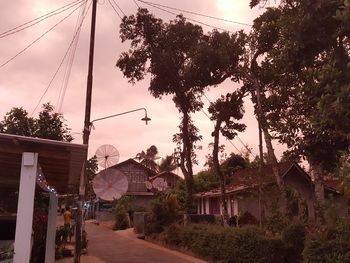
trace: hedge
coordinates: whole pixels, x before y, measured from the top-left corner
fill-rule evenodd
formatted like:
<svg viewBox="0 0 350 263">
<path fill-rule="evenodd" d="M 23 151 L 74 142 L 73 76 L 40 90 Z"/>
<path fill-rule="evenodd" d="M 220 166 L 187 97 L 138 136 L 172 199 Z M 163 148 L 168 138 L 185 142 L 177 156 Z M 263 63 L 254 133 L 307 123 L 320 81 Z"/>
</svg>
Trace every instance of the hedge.
<svg viewBox="0 0 350 263">
<path fill-rule="evenodd" d="M 256 227 L 232 228 L 224 228 L 219 226 L 202 224 L 194 224 L 183 227 L 174 225 L 168 228 L 166 234 L 166 240 L 169 244 L 183 247 L 192 251 L 201 257 L 217 262 L 251 263 L 280 262 L 285 262 L 286 250 L 284 245 L 281 239 L 272 239 L 264 237 L 260 230 Z"/>
</svg>

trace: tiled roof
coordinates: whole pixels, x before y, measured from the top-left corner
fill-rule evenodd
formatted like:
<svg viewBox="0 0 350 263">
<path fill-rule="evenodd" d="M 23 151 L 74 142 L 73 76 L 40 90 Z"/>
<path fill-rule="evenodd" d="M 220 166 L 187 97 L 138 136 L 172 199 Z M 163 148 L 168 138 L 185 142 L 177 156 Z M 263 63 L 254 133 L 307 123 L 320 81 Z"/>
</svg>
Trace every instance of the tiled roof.
<svg viewBox="0 0 350 263">
<path fill-rule="evenodd" d="M 258 185 L 260 179 L 260 184 L 267 184 L 275 182 L 275 178 L 273 174 L 272 165 L 266 165 L 262 167 L 261 173 L 261 177 L 258 177 L 259 172 L 259 168 L 249 168 L 241 169 L 235 172 L 232 176 L 232 182 L 225 187 L 227 194 L 231 193 L 238 192 L 253 188 Z M 304 173 L 304 176 L 307 176 L 310 181 L 311 179 L 302 169 L 298 164 L 291 162 L 284 162 L 282 163 L 278 163 L 278 168 L 280 176 L 283 178 L 293 166 L 297 167 L 300 171 Z M 197 197 L 212 196 L 221 196 L 221 188 L 217 188 L 205 192 L 201 192 L 196 194 Z"/>
</svg>

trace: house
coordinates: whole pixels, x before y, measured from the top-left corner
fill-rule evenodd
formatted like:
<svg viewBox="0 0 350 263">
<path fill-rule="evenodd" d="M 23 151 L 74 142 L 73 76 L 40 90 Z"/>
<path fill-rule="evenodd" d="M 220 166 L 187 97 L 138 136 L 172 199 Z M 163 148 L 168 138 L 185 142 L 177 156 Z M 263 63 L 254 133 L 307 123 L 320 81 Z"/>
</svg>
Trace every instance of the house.
<svg viewBox="0 0 350 263">
<path fill-rule="evenodd" d="M 175 186 L 176 183 L 180 176 L 170 172 L 164 172 L 158 173 L 150 169 L 138 162 L 133 159 L 129 159 L 108 168 L 106 169 L 113 170 L 118 170 L 122 172 L 126 177 L 128 181 L 128 189 L 125 195 L 131 197 L 133 209 L 149 209 L 150 205 L 150 202 L 156 198 L 155 190 L 147 188 L 147 182 L 151 183 L 157 178 L 163 178 L 167 183 L 167 188 L 171 188 Z"/>
<path fill-rule="evenodd" d="M 230 217 L 239 214 L 240 211 L 247 211 L 257 219 L 266 217 L 270 214 L 272 210 L 280 205 L 279 193 L 271 165 L 266 165 L 261 168 L 261 173 L 259 177 L 259 168 L 249 168 L 236 171 L 232 176 L 232 181 L 225 187 L 226 191 L 228 211 Z M 294 216 L 298 217 L 304 214 L 308 219 L 313 220 L 315 215 L 314 200 L 314 185 L 311 178 L 297 163 L 291 162 L 278 163 L 278 170 L 281 178 L 289 190 L 291 210 Z M 221 190 L 218 188 L 209 191 L 196 194 L 197 202 L 197 214 L 209 214 L 222 215 L 221 194 Z M 346 215 L 347 202 L 337 190 L 331 187 L 325 186 L 325 194 L 326 198 L 331 196 L 336 203 L 339 204 L 337 213 L 340 215 Z"/>
</svg>

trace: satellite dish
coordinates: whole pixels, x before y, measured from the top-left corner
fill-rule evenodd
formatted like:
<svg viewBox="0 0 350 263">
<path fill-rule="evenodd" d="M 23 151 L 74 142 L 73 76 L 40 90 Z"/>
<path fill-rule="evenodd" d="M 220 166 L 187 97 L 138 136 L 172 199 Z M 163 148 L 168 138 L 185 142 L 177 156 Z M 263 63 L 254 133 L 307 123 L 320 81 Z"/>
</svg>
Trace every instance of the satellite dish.
<svg viewBox="0 0 350 263">
<path fill-rule="evenodd" d="M 163 191 L 167 189 L 168 187 L 166 180 L 162 178 L 158 177 L 154 179 L 152 185 L 153 183 L 153 187 L 157 189 L 159 191 Z"/>
<path fill-rule="evenodd" d="M 97 174 L 93 181 L 93 189 L 97 197 L 107 201 L 111 201 L 115 199 L 118 199 L 127 192 L 128 186 L 128 181 L 125 175 L 121 171 L 112 169 L 105 169 Z"/>
<path fill-rule="evenodd" d="M 152 182 L 148 181 L 146 181 L 145 184 L 146 189 L 151 190 L 153 187 Z"/>
<path fill-rule="evenodd" d="M 110 167 L 118 163 L 119 159 L 119 153 L 117 149 L 114 146 L 107 144 L 103 145 L 101 145 L 96 151 L 95 155 L 98 163 L 101 167 L 106 168 Z"/>
</svg>

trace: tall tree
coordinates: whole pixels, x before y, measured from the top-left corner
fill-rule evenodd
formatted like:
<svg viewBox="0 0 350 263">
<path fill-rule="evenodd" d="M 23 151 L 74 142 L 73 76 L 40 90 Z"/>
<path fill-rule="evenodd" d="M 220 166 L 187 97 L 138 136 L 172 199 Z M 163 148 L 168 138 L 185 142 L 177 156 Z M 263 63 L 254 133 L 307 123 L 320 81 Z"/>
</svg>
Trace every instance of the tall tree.
<svg viewBox="0 0 350 263">
<path fill-rule="evenodd" d="M 203 105 L 199 98 L 207 87 L 220 84 L 227 78 L 237 78 L 239 70 L 238 66 L 244 51 L 245 35 L 241 32 L 231 35 L 227 32 L 221 33 L 214 31 L 205 35 L 201 27 L 187 22 L 183 16 L 179 16 L 174 20 L 166 23 L 150 14 L 146 9 L 139 9 L 137 15 L 123 18 L 120 31 L 122 41 L 131 40 L 131 48 L 128 52 L 124 52 L 116 64 L 132 83 L 143 79 L 147 73 L 151 73 L 151 79 L 149 90 L 154 97 L 160 98 L 164 95 L 172 95 L 175 104 L 181 114 L 180 134 L 175 139 L 181 139 L 181 160 L 180 167 L 184 175 L 188 192 L 187 209 L 189 210 L 192 204 L 193 182 L 193 172 L 192 165 L 195 140 L 191 140 L 191 131 L 195 131 L 191 118 L 191 113 L 198 111 Z"/>
<path fill-rule="evenodd" d="M 264 85 L 264 100 L 262 104 L 269 127 L 280 141 L 287 144 L 290 153 L 307 159 L 314 172 L 316 200 L 321 201 L 324 193 L 322 180 L 323 174 L 334 169 L 339 161 L 342 152 L 349 150 L 350 117 L 349 82 L 350 78 L 349 69 L 350 2 L 341 0 L 329 1 L 325 0 L 307 1 L 281 1 L 278 7 L 268 10 L 276 16 L 265 16 L 265 20 L 260 21 L 261 28 L 256 30 L 268 39 L 268 33 L 261 30 L 267 24 L 274 28 L 275 37 L 273 42 L 265 52 L 257 75 Z"/>
<path fill-rule="evenodd" d="M 60 141 L 65 141 L 69 142 L 73 140 L 73 138 L 70 134 L 70 130 L 65 123 L 65 120 L 62 114 L 56 113 L 54 111 L 54 107 L 48 103 L 43 105 L 43 110 L 39 114 L 38 118 L 29 117 L 27 111 L 22 108 L 18 108 L 14 107 L 4 116 L 4 119 L 0 123 L 0 132 L 11 134 L 33 137 L 55 140 Z"/>
<path fill-rule="evenodd" d="M 213 158 L 213 166 L 215 173 L 220 180 L 221 196 L 223 211 L 224 224 L 228 226 L 228 212 L 226 196 L 225 189 L 226 180 L 225 175 L 222 170 L 220 165 L 219 158 L 219 142 L 220 134 L 227 138 L 231 140 L 237 135 L 237 131 L 241 132 L 245 130 L 246 125 L 238 123 L 235 121 L 242 119 L 244 111 L 243 108 L 243 103 L 242 94 L 235 92 L 232 93 L 228 93 L 225 97 L 223 96 L 210 105 L 209 109 L 209 113 L 212 115 L 211 120 L 215 121 L 214 130 L 211 135 L 214 137 Z"/>
<path fill-rule="evenodd" d="M 156 155 L 158 154 L 158 150 L 156 146 L 155 145 L 151 145 L 146 151 L 142 151 L 136 155 L 135 159 L 139 160 L 141 164 L 142 164 L 148 168 L 155 171 L 158 171 L 158 165 L 155 160 L 160 158 Z"/>
</svg>

